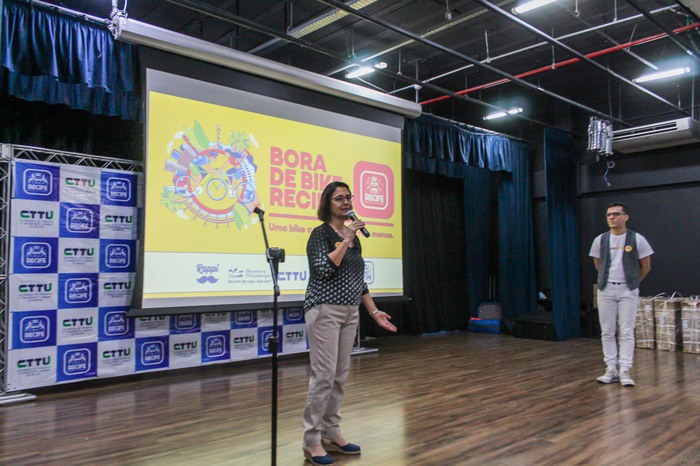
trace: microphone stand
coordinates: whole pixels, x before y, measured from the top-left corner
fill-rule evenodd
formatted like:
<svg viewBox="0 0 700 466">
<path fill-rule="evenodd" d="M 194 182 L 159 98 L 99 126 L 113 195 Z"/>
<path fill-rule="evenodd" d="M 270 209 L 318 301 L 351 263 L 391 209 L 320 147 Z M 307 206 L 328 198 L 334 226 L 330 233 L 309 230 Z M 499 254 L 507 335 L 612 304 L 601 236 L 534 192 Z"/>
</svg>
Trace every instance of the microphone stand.
<svg viewBox="0 0 700 466">
<path fill-rule="evenodd" d="M 278 358 L 279 344 L 278 321 L 278 299 L 280 292 L 278 281 L 278 276 L 279 262 L 285 262 L 285 250 L 280 248 L 270 247 L 268 241 L 264 224 L 264 211 L 257 207 L 253 210 L 259 217 L 264 239 L 266 254 L 266 258 L 270 267 L 273 285 L 273 333 L 268 342 L 268 347 L 272 356 L 272 382 L 271 405 L 271 465 L 276 466 L 277 423 L 278 383 Z"/>
</svg>

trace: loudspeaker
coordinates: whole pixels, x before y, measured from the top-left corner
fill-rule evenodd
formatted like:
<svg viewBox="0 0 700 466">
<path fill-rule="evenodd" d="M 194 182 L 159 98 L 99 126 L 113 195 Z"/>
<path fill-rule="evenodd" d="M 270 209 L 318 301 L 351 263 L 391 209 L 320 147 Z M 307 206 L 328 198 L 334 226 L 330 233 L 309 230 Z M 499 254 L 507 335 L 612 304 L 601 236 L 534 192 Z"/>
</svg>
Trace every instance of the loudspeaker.
<svg viewBox="0 0 700 466">
<path fill-rule="evenodd" d="M 514 320 L 513 325 L 512 332 L 515 337 L 523 338 L 527 338 L 552 341 L 556 339 L 553 318 L 553 313 L 550 311 L 540 310 L 535 312 L 524 314 Z"/>
</svg>

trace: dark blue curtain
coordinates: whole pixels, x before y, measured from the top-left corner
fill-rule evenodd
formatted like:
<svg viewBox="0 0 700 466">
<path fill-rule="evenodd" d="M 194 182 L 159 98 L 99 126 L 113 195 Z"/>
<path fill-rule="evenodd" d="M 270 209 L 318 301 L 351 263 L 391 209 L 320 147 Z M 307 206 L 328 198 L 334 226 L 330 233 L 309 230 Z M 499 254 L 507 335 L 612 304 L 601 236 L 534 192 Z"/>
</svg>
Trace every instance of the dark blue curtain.
<svg viewBox="0 0 700 466">
<path fill-rule="evenodd" d="M 491 171 L 473 167 L 467 167 L 463 185 L 465 218 L 466 260 L 467 290 L 470 316 L 478 318 L 478 308 L 480 304 L 489 300 L 489 279 L 491 271 L 492 252 L 491 241 L 493 237 L 492 230 L 493 217 L 492 213 L 493 197 L 492 189 L 494 176 Z"/>
<path fill-rule="evenodd" d="M 511 319 L 535 309 L 536 303 L 529 156 L 529 145 L 504 136 L 475 128 L 455 124 L 433 117 L 424 115 L 416 119 L 407 121 L 404 132 L 404 164 L 407 169 L 432 174 L 463 179 L 467 270 L 466 287 L 469 302 L 463 308 L 463 316 L 476 315 L 479 304 L 488 300 L 488 284 L 492 249 L 498 252 L 499 298 L 504 319 Z M 491 231 L 492 205 L 498 203 L 498 248 L 492 248 L 495 235 Z M 437 283 L 432 286 L 436 293 L 444 286 L 461 287 L 461 283 Z M 497 181 L 497 197 L 494 201 L 492 184 Z M 446 241 L 455 240 L 447 232 Z"/>
<path fill-rule="evenodd" d="M 576 178 L 577 168 L 576 159 L 573 149 L 573 137 L 561 131 L 547 128 L 544 135 L 544 146 L 547 217 L 548 221 L 551 274 L 551 297 L 556 339 L 561 340 L 580 336 L 579 246 L 575 207 L 576 203 Z"/>
<path fill-rule="evenodd" d="M 510 148 L 512 173 L 502 173 L 498 188 L 498 198 L 499 278 L 499 298 L 503 319 L 513 319 L 536 308 L 536 285 L 531 193 L 529 151 L 529 145 L 518 141 L 511 141 Z"/>
<path fill-rule="evenodd" d="M 124 119 L 137 120 L 140 116 L 141 100 L 138 94 L 136 55 L 135 48 L 128 44 L 115 41 L 106 27 L 96 25 L 30 4 L 3 0 L 0 45 L 0 62 L 3 93 L 23 100 L 67 105 L 74 109 L 85 110 L 97 115 L 118 116 Z"/>
</svg>

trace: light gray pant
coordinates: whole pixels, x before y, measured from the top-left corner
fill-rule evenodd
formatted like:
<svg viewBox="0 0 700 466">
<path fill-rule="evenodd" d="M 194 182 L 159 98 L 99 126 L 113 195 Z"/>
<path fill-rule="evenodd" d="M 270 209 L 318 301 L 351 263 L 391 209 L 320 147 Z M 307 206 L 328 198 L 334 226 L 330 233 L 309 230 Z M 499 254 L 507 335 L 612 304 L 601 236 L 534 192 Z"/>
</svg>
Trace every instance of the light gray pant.
<svg viewBox="0 0 700 466">
<path fill-rule="evenodd" d="M 608 283 L 604 289 L 598 291 L 597 296 L 598 311 L 601 330 L 601 336 L 604 359 L 606 367 L 617 370 L 619 361 L 620 371 L 629 370 L 632 366 L 634 353 L 636 316 L 639 294 L 639 289 L 629 290 L 626 284 L 615 285 Z M 619 324 L 619 359 L 618 356 L 618 344 L 616 340 L 616 324 Z"/>
<path fill-rule="evenodd" d="M 310 309 L 305 313 L 305 317 L 310 353 L 310 363 L 311 373 L 309 384 L 307 401 L 303 416 L 304 446 L 313 446 L 321 443 L 321 437 L 333 439 L 341 436 L 339 424 L 341 419 L 339 412 L 344 393 L 344 385 L 350 369 L 351 352 L 356 338 L 356 332 L 359 320 L 358 306 L 323 304 Z"/>
</svg>

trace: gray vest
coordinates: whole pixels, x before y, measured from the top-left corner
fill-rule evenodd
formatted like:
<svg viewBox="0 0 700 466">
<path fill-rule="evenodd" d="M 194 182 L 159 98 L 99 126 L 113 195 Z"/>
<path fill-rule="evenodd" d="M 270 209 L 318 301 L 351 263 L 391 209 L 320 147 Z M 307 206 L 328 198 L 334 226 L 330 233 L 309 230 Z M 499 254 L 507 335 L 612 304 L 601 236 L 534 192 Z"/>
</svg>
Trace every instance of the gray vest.
<svg viewBox="0 0 700 466">
<path fill-rule="evenodd" d="M 637 250 L 636 239 L 636 232 L 628 229 L 626 232 L 625 246 L 622 258 L 622 262 L 626 283 L 629 289 L 632 290 L 639 288 L 640 282 L 640 273 L 639 254 Z M 603 290 L 607 284 L 608 277 L 611 259 L 610 248 L 610 232 L 608 231 L 601 236 L 600 243 L 600 262 L 598 272 L 598 289 Z"/>
</svg>

